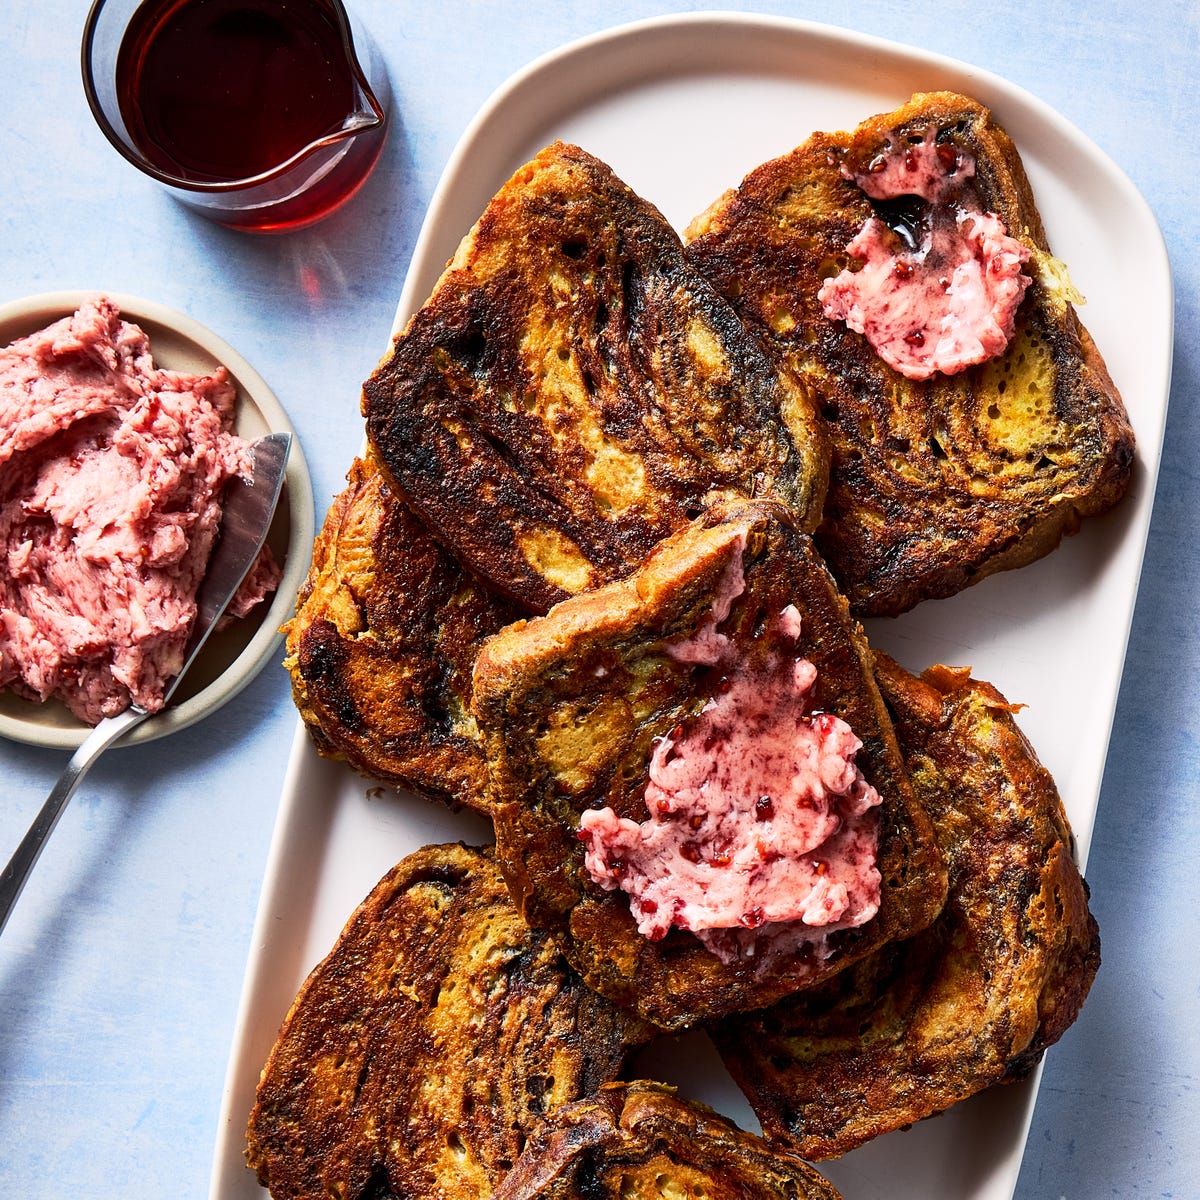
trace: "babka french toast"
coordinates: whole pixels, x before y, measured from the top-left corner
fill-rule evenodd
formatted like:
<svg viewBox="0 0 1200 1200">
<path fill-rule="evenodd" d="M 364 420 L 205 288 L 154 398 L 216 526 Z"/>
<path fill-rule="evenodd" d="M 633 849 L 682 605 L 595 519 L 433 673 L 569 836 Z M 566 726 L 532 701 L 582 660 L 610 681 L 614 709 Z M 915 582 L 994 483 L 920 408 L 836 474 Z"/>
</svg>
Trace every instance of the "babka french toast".
<svg viewBox="0 0 1200 1200">
<path fill-rule="evenodd" d="M 500 866 L 526 920 L 559 936 L 566 955 L 591 987 L 667 1029 L 676 1029 L 733 1011 L 761 1006 L 820 981 L 887 941 L 911 935 L 931 922 L 945 898 L 945 875 L 929 821 L 909 789 L 863 636 L 806 536 L 794 527 L 785 508 L 764 501 L 709 515 L 662 543 L 630 578 L 563 601 L 543 617 L 511 625 L 483 644 L 474 674 L 474 708 L 492 768 L 492 807 Z"/>
<path fill-rule="evenodd" d="M 378 469 L 369 451 L 351 466 L 347 486 L 332 503 L 315 544 L 312 566 L 299 595 L 296 614 L 286 627 L 286 665 L 290 673 L 294 700 L 319 752 L 342 759 L 367 776 L 452 805 L 487 811 L 487 775 L 470 710 L 471 675 L 476 652 L 483 639 L 520 615 L 519 609 L 486 587 L 436 543 Z"/>
<path fill-rule="evenodd" d="M 324 961 L 310 974 L 290 1009 L 260 1080 L 248 1128 L 247 1162 L 277 1200 L 366 1200 L 382 1196 L 486 1200 L 508 1172 L 542 1115 L 590 1093 L 619 1075 L 629 1051 L 649 1038 L 652 1029 L 582 986 L 546 935 L 530 931 L 515 911 L 490 852 L 448 845 L 427 847 L 399 863 L 365 899 Z"/>
<path fill-rule="evenodd" d="M 817 394 L 834 444 L 828 495 L 816 542 L 854 611 L 861 615 L 896 614 L 924 599 L 951 595 L 993 572 L 1022 565 L 1049 552 L 1087 516 L 1105 511 L 1125 493 L 1134 459 L 1134 437 L 1119 393 L 1072 304 L 1079 298 L 1051 251 L 1017 148 L 983 105 L 953 92 L 920 93 L 896 110 L 865 121 L 850 133 L 816 133 L 793 151 L 760 166 L 691 224 L 688 258 L 726 296 L 749 327 Z"/>
<path fill-rule="evenodd" d="M 555 142 L 518 170 L 493 198 L 421 308 L 363 387 L 368 437 L 386 473 L 430 528 L 466 565 L 530 611 L 542 612 L 564 597 L 628 574 L 659 540 L 723 499 L 770 496 L 788 504 L 803 528 L 819 521 L 828 469 L 828 439 L 807 386 L 777 366 L 706 280 L 686 261 L 679 238 L 659 212 L 620 181 L 608 166 L 575 146 Z"/>
<path fill-rule="evenodd" d="M 528 1143 L 518 1163 L 497 1190 L 494 1200 L 702 1200 L 841 1200 L 838 1191 L 811 1165 L 747 1132 L 703 1106 L 683 1099 L 659 1084 L 638 1082 L 604 1086 L 597 1095 L 565 1105 L 549 1113 Z"/>
<path fill-rule="evenodd" d="M 1089 909 L 1087 887 L 1071 858 L 1071 832 L 1055 784 L 1016 725 L 1013 707 L 992 685 L 970 678 L 968 671 L 938 666 L 915 678 L 884 655 L 877 655 L 877 674 L 892 715 L 914 789 L 932 817 L 949 873 L 949 898 L 935 924 L 911 940 L 887 946 L 827 982 L 765 1011 L 731 1018 L 713 1028 L 714 1041 L 770 1137 L 808 1159 L 823 1160 L 939 1111 L 991 1085 L 1025 1076 L 1076 1018 L 1100 963 L 1099 933 Z"/>
</svg>

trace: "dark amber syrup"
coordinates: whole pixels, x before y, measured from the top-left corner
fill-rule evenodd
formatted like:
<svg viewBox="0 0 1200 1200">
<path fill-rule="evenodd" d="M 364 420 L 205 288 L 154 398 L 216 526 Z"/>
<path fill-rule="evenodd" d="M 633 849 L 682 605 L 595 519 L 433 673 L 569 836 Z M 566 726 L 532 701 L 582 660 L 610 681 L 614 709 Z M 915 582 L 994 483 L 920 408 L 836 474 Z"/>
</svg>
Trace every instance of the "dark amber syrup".
<svg viewBox="0 0 1200 1200">
<path fill-rule="evenodd" d="M 130 137 L 151 164 L 175 178 L 202 185 L 244 180 L 275 170 L 316 141 L 341 129 L 347 116 L 361 106 L 353 65 L 345 49 L 340 23 L 326 0 L 162 0 L 141 5 L 131 20 L 118 53 L 116 76 L 117 99 Z M 338 168 L 307 192 L 289 199 L 283 207 L 245 220 L 245 224 L 286 227 L 311 220 L 336 206 L 358 187 L 374 163 L 382 144 L 382 128 L 357 136 Z"/>
</svg>

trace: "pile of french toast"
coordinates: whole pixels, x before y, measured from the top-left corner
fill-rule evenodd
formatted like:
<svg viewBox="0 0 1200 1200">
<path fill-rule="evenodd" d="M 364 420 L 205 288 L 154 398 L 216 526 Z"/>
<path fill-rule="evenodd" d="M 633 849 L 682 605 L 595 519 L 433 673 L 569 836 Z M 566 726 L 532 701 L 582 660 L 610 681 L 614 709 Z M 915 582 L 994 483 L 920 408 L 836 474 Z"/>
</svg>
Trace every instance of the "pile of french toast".
<svg viewBox="0 0 1200 1200">
<path fill-rule="evenodd" d="M 518 170 L 494 197 L 362 391 L 367 444 L 326 518 L 286 641 L 295 701 L 317 747 L 373 780 L 491 819 L 494 846 L 432 845 L 400 861 L 364 901 L 296 998 L 263 1071 L 248 1131 L 247 1162 L 275 1197 L 837 1197 L 812 1165 L 1027 1073 L 1076 1017 L 1099 964 L 1099 940 L 1060 796 L 999 689 L 962 668 L 933 663 L 918 677 L 869 644 L 859 619 L 903 612 L 1040 557 L 1126 491 L 1135 450 L 1130 423 L 1046 237 L 1016 148 L 982 105 L 954 93 L 925 93 L 847 133 L 819 134 L 750 174 L 678 236 L 658 211 L 582 148 L 555 142 Z M 760 1137 L 652 1080 L 627 1078 L 634 1055 L 658 1036 L 704 1029 L 761 1121 Z"/>
</svg>

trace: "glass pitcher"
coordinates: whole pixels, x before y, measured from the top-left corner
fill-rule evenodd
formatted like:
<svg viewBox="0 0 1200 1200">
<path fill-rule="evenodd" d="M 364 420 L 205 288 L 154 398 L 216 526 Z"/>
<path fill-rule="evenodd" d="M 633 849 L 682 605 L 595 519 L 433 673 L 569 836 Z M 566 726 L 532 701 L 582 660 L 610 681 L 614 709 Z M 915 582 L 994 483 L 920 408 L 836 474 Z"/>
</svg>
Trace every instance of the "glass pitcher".
<svg viewBox="0 0 1200 1200">
<path fill-rule="evenodd" d="M 281 231 L 307 225 L 337 208 L 358 190 L 376 163 L 385 141 L 390 94 L 386 72 L 374 43 L 339 0 L 94 0 L 85 24 L 82 48 L 83 83 L 90 107 L 102 131 L 123 156 L 186 205 L 227 226 L 262 232 Z"/>
</svg>

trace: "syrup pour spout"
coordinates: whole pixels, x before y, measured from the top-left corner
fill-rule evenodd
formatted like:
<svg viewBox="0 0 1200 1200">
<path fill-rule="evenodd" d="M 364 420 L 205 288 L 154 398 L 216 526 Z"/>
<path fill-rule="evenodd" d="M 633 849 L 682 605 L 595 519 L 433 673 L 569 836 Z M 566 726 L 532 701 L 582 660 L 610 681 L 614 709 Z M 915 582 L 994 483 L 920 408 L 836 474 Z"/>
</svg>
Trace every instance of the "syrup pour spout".
<svg viewBox="0 0 1200 1200">
<path fill-rule="evenodd" d="M 341 133 L 351 135 L 379 128 L 384 122 L 386 113 L 368 86 L 361 85 L 356 94 L 356 107 L 345 116 L 341 128 Z"/>
<path fill-rule="evenodd" d="M 346 114 L 342 124 L 342 133 L 351 135 L 381 127 L 386 121 L 384 98 L 377 96 L 370 79 L 379 79 L 386 90 L 386 73 L 381 63 L 372 60 L 379 58 L 373 44 L 360 25 L 357 44 L 354 26 L 350 15 L 341 0 L 328 0 L 341 29 L 346 68 L 355 82 L 354 108 Z M 359 45 L 368 61 L 365 68 L 359 57 Z"/>
</svg>

